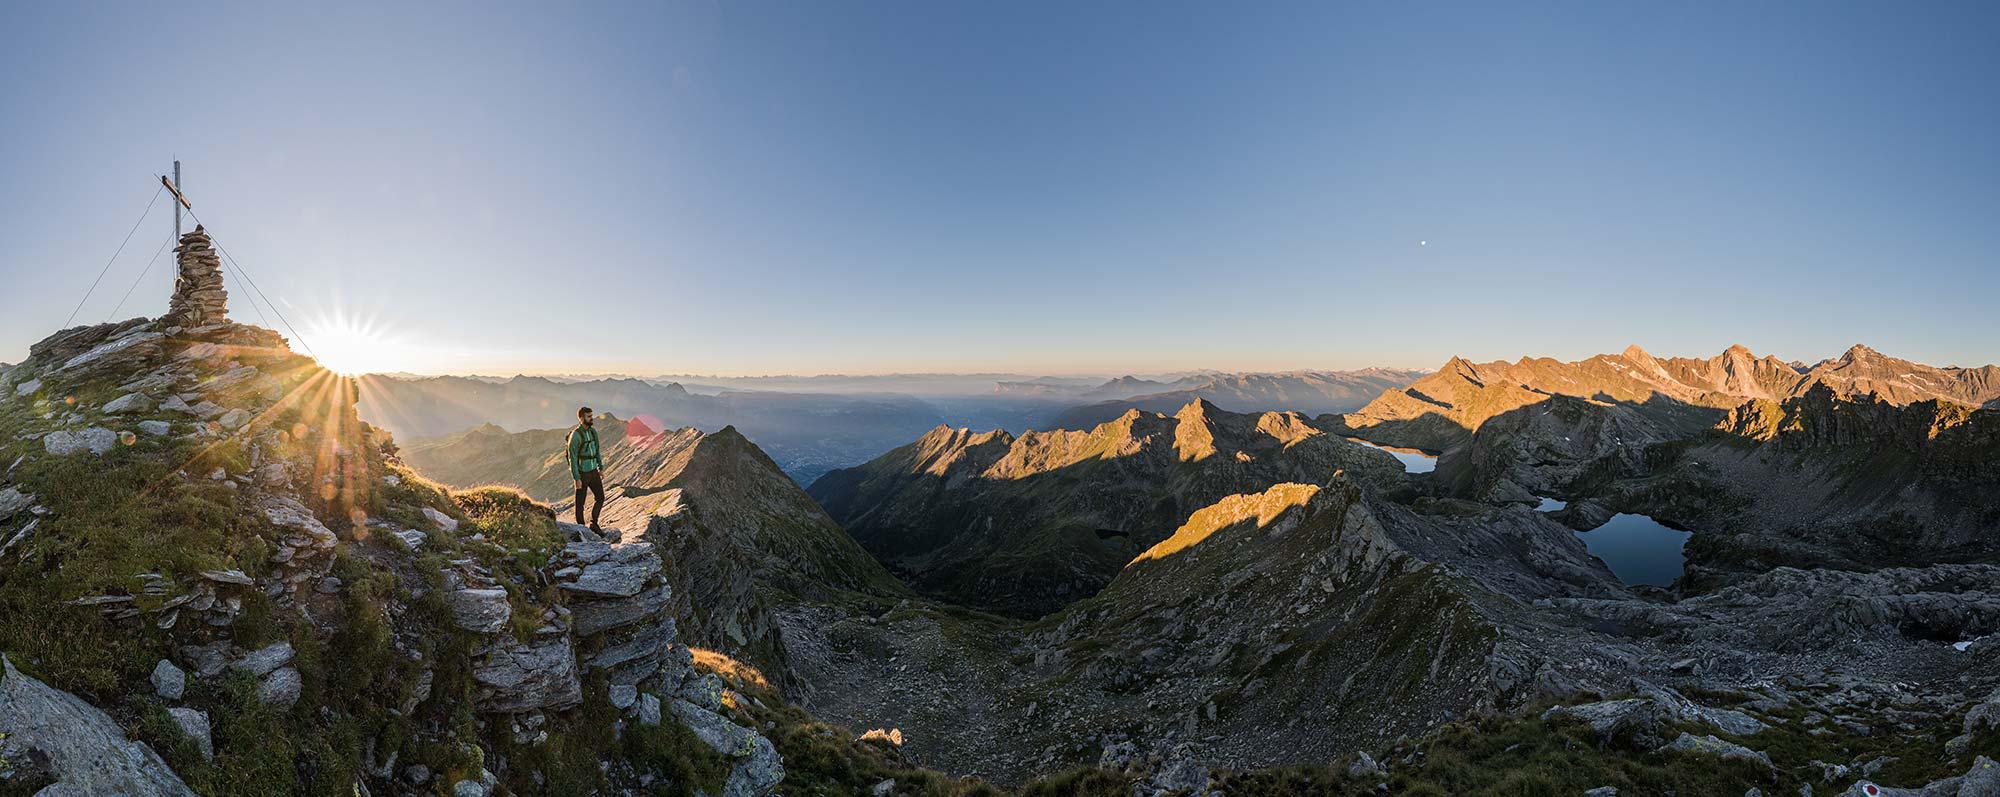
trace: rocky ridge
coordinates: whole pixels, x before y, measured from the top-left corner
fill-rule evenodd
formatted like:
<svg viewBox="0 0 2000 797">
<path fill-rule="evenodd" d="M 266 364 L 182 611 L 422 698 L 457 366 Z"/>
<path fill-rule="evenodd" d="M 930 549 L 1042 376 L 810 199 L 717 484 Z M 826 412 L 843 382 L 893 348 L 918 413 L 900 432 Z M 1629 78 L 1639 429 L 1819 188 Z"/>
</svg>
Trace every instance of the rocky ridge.
<svg viewBox="0 0 2000 797">
<path fill-rule="evenodd" d="M 772 793 L 785 774 L 781 758 L 712 675 L 698 673 L 677 630 L 662 561 L 648 542 L 608 543 L 506 490 L 442 493 L 399 464 L 393 441 L 354 417 L 352 386 L 292 352 L 269 331 L 226 323 L 187 327 L 137 320 L 65 330 L 33 346 L 29 359 L 0 373 L 0 440 L 8 465 L 0 485 L 0 651 L 10 653 L 0 687 L 0 785 L 68 793 L 324 793 L 485 795 L 494 790 L 635 793 L 675 782 L 737 797 Z M 564 753 L 591 756 L 589 767 L 553 766 Z"/>
<path fill-rule="evenodd" d="M 1389 455 L 1321 432 L 1295 413 L 1236 414 L 1196 400 L 1170 416 L 1133 410 L 1090 431 L 1034 431 L 1015 437 L 1004 432 L 977 433 L 941 427 L 862 466 L 835 471 L 815 482 L 808 491 L 856 540 L 927 593 L 975 608 L 1036 617 L 1097 592 L 1135 555 L 1168 536 L 1193 511 L 1229 495 L 1292 481 L 1318 484 L 1336 471 L 1389 488 L 1401 482 L 1400 468 Z"/>
</svg>

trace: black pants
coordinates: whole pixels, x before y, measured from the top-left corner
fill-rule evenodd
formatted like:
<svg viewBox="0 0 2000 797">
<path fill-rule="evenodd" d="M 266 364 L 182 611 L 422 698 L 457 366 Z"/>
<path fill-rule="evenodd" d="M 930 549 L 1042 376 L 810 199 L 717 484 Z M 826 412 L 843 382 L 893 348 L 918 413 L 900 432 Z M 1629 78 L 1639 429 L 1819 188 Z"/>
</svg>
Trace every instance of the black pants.
<svg viewBox="0 0 2000 797">
<path fill-rule="evenodd" d="M 596 529 L 604 500 L 604 490 L 600 470 L 582 471 L 578 480 L 579 484 L 575 494 L 575 522 L 580 525 L 584 523 L 584 506 L 587 493 L 595 495 L 595 503 L 591 510 L 589 526 Z"/>
</svg>

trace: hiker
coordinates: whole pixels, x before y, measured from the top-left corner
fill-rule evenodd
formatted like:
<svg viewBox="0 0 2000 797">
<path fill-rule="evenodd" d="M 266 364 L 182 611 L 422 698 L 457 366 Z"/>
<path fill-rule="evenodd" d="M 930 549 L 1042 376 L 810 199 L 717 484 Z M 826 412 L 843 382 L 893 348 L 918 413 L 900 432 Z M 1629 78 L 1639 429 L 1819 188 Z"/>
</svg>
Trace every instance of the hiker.
<svg viewBox="0 0 2000 797">
<path fill-rule="evenodd" d="M 570 432 L 567 442 L 568 463 L 575 485 L 575 517 L 578 524 L 584 524 L 584 507 L 587 492 L 595 496 L 588 526 L 594 532 L 601 534 L 599 518 L 604 500 L 604 489 L 602 481 L 602 465 L 598 435 L 594 425 L 594 411 L 588 407 L 582 407 L 577 411 L 581 423 Z"/>
</svg>

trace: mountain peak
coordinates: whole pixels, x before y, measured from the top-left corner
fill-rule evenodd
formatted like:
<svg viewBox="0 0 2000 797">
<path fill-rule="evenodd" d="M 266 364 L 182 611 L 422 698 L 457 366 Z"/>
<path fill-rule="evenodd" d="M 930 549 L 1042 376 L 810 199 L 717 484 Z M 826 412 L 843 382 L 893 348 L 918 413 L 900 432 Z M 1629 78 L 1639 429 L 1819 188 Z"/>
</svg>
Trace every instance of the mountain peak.
<svg viewBox="0 0 2000 797">
<path fill-rule="evenodd" d="M 1865 359 L 1880 357 L 1881 353 L 1863 344 L 1857 343 L 1848 349 L 1841 357 L 1842 362 L 1855 362 Z"/>
<path fill-rule="evenodd" d="M 1626 359 L 1638 361 L 1647 361 L 1652 359 L 1651 355 L 1637 344 L 1632 344 L 1625 348 L 1621 355 Z"/>
<path fill-rule="evenodd" d="M 1737 355 L 1754 358 L 1753 352 L 1747 347 L 1739 343 L 1733 344 L 1726 349 L 1724 355 Z"/>
</svg>

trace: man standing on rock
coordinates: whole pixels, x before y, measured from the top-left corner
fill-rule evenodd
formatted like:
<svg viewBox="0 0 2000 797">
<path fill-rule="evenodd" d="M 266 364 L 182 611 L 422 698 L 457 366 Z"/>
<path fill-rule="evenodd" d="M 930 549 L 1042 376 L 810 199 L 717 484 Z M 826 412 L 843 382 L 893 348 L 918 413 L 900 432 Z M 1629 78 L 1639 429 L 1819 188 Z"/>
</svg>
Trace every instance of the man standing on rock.
<svg viewBox="0 0 2000 797">
<path fill-rule="evenodd" d="M 568 461 L 575 485 L 575 523 L 584 524 L 584 506 L 587 494 L 594 495 L 595 501 L 590 514 L 589 529 L 600 534 L 599 518 L 604 500 L 604 490 L 601 476 L 602 464 L 598 434 L 594 427 L 594 412 L 589 406 L 578 409 L 580 424 L 570 431 L 567 442 Z"/>
</svg>

